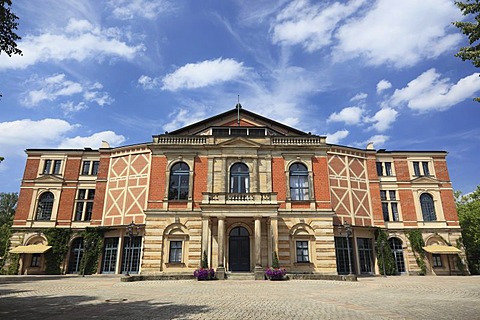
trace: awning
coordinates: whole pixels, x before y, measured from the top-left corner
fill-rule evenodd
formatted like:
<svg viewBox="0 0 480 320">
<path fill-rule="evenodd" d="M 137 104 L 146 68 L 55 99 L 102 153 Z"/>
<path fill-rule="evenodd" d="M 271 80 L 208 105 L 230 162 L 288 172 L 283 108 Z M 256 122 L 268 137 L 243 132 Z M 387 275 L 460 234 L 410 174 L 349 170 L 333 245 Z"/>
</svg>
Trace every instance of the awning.
<svg viewBox="0 0 480 320">
<path fill-rule="evenodd" d="M 440 245 L 429 245 L 431 246 L 426 246 L 422 248 L 426 251 L 426 252 L 438 254 L 457 254 L 463 252 L 457 248 L 452 246 Z"/>
<path fill-rule="evenodd" d="M 50 249 L 53 246 L 51 246 L 36 244 L 37 245 L 18 246 L 10 251 L 10 253 L 25 253 L 29 254 L 36 253 L 43 253 Z"/>
</svg>

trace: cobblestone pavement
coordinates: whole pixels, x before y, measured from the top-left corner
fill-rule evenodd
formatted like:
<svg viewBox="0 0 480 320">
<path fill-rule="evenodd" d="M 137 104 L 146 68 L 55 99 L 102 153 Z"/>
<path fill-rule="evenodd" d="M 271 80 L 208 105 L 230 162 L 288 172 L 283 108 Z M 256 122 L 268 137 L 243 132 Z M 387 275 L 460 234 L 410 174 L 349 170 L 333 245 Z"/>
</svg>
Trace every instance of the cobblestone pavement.
<svg viewBox="0 0 480 320">
<path fill-rule="evenodd" d="M 450 319 L 480 319 L 480 277 L 417 277 L 413 276 L 360 278 L 358 282 L 346 282 L 311 280 L 271 281 L 245 281 L 235 280 L 198 282 L 193 280 L 146 281 L 140 282 L 121 282 L 118 276 L 88 276 L 83 278 L 75 276 L 3 276 L 0 280 L 0 319 Z"/>
</svg>

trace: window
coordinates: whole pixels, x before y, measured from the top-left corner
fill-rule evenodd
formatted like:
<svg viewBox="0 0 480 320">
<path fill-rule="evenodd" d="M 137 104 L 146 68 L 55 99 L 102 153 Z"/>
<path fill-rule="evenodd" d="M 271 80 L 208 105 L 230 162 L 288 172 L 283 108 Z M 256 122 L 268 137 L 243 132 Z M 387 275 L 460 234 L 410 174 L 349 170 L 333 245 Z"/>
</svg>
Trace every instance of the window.
<svg viewBox="0 0 480 320">
<path fill-rule="evenodd" d="M 430 176 L 429 165 L 428 167 L 428 162 L 422 162 L 422 166 L 424 175 L 426 176 Z"/>
<path fill-rule="evenodd" d="M 83 161 L 81 174 L 84 175 L 97 175 L 98 173 L 99 161 Z"/>
<path fill-rule="evenodd" d="M 441 255 L 439 254 L 432 254 L 433 263 L 433 267 L 442 267 L 442 262 Z"/>
<path fill-rule="evenodd" d="M 105 238 L 104 241 L 104 252 L 102 266 L 102 273 L 106 274 L 111 273 L 115 273 L 115 269 L 117 256 L 118 246 L 118 238 L 114 237 L 116 238 Z"/>
<path fill-rule="evenodd" d="M 42 172 L 42 174 L 57 174 L 55 175 L 61 174 L 61 166 L 62 160 L 54 160 L 48 159 L 44 161 L 44 166 Z"/>
<path fill-rule="evenodd" d="M 382 211 L 384 219 L 384 221 L 400 221 L 398 209 L 398 204 L 395 190 L 389 190 L 388 192 L 385 190 L 381 190 L 380 195 L 382 203 Z M 388 194 L 388 199 L 387 197 Z"/>
<path fill-rule="evenodd" d="M 357 238 L 357 244 L 359 257 L 360 267 L 360 273 L 363 274 L 371 274 L 373 271 L 372 266 L 373 256 L 372 243 L 371 239 L 367 238 Z"/>
<path fill-rule="evenodd" d="M 231 167 L 230 172 L 230 193 L 249 193 L 249 169 L 245 164 L 241 163 L 236 163 Z"/>
<path fill-rule="evenodd" d="M 189 192 L 189 168 L 187 164 L 183 162 L 179 162 L 172 166 L 170 174 L 169 196 L 169 200 L 187 200 Z"/>
<path fill-rule="evenodd" d="M 289 181 L 290 187 L 290 194 L 291 200 L 297 201 L 298 200 L 309 200 L 309 189 L 308 172 L 307 167 L 303 164 L 299 163 L 295 163 L 290 166 L 289 174 L 290 173 Z"/>
<path fill-rule="evenodd" d="M 397 274 L 406 272 L 402 245 L 402 241 L 400 239 L 396 238 L 390 238 L 388 241 L 394 257 L 396 268 L 396 270 Z"/>
<path fill-rule="evenodd" d="M 77 237 L 72 243 L 70 251 L 69 268 L 69 273 L 79 273 L 81 272 L 80 268 L 80 264 L 84 251 L 83 242 L 83 238 L 81 237 Z"/>
<path fill-rule="evenodd" d="M 296 241 L 296 250 L 297 262 L 300 263 L 307 263 L 309 262 L 308 245 L 308 241 Z"/>
<path fill-rule="evenodd" d="M 390 162 L 376 162 L 376 166 L 377 174 L 379 177 L 382 176 L 392 176 L 393 174 L 392 167 L 392 163 Z"/>
<path fill-rule="evenodd" d="M 45 192 L 40 196 L 37 211 L 37 216 L 36 220 L 50 220 L 51 218 L 53 208 L 54 196 L 51 192 Z"/>
<path fill-rule="evenodd" d="M 353 254 L 353 247 L 352 238 L 348 237 L 348 246 L 346 237 L 335 237 L 335 246 L 337 267 L 337 271 L 339 275 L 351 273 L 355 274 L 355 264 Z"/>
<path fill-rule="evenodd" d="M 29 266 L 34 267 L 40 267 L 40 261 L 41 255 L 38 253 L 34 253 L 33 255 L 32 253 L 31 265 Z"/>
<path fill-rule="evenodd" d="M 90 221 L 92 216 L 94 199 L 95 193 L 95 189 L 79 189 L 77 194 L 76 207 L 75 212 L 74 221 Z"/>
<path fill-rule="evenodd" d="M 425 221 L 435 221 L 437 220 L 435 210 L 433 198 L 430 194 L 426 193 L 423 193 L 420 197 L 420 201 L 423 219 Z"/>
<path fill-rule="evenodd" d="M 420 169 L 419 162 L 413 162 L 414 176 L 420 176 Z"/>
<path fill-rule="evenodd" d="M 169 264 L 170 263 L 181 263 L 182 261 L 182 241 L 170 241 Z"/>
<path fill-rule="evenodd" d="M 141 247 L 142 237 L 138 236 L 132 238 L 128 237 L 124 237 L 124 243 L 122 259 L 122 273 L 138 274 L 140 265 Z"/>
</svg>

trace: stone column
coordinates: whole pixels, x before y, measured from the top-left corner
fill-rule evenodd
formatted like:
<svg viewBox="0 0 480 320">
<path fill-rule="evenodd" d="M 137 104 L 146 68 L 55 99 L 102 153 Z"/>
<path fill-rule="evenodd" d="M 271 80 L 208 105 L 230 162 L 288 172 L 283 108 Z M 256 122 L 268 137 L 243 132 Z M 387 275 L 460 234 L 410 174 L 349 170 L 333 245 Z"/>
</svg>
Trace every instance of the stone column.
<svg viewBox="0 0 480 320">
<path fill-rule="evenodd" d="M 255 275 L 255 280 L 263 280 L 264 278 L 264 272 L 261 263 L 261 217 L 255 217 L 255 229 L 254 247 L 255 269 L 254 271 Z"/>
<path fill-rule="evenodd" d="M 218 217 L 218 262 L 217 273 L 216 275 L 217 279 L 224 279 L 225 277 L 224 259 L 224 255 L 225 249 L 224 251 L 225 237 L 225 217 Z"/>
</svg>

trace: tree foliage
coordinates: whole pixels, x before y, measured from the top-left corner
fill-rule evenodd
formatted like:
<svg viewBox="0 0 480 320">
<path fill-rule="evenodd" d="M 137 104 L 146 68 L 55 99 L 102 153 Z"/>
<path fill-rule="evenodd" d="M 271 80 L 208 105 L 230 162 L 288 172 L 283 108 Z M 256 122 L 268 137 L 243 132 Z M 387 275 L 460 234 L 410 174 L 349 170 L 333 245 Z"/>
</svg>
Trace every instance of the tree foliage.
<svg viewBox="0 0 480 320">
<path fill-rule="evenodd" d="M 468 265 L 471 274 L 480 274 L 480 184 L 474 192 L 463 196 L 457 193 L 457 200 L 456 202 L 459 219 L 460 224 L 462 228 L 462 238 L 466 253 Z"/>
<path fill-rule="evenodd" d="M 18 27 L 17 16 L 11 10 L 12 0 L 0 0 L 0 55 L 3 51 L 10 57 L 14 54 L 22 55 L 22 51 L 17 48 L 17 41 L 21 39 L 21 37 L 17 35 L 16 31 Z"/>
<path fill-rule="evenodd" d="M 0 193 L 0 257 L 4 257 L 0 261 L 0 269 L 2 269 L 8 257 L 8 250 L 10 246 L 11 228 L 15 211 L 17 205 L 18 197 L 18 193 Z"/>
<path fill-rule="evenodd" d="M 395 275 L 397 272 L 396 268 L 395 259 L 391 248 L 388 242 L 388 234 L 383 230 L 378 227 L 375 231 L 376 251 L 377 258 L 377 262 L 380 272 L 380 274 L 385 275 Z"/>
<path fill-rule="evenodd" d="M 455 3 L 462 12 L 463 15 L 471 17 L 470 21 L 461 21 L 453 22 L 454 25 L 462 31 L 462 33 L 466 35 L 469 41 L 469 46 L 465 46 L 460 48 L 458 53 L 455 55 L 463 60 L 463 61 L 470 60 L 475 67 L 480 67 L 480 0 L 466 0 L 464 1 L 456 1 Z M 475 100 L 480 103 L 480 98 L 476 97 Z"/>
<path fill-rule="evenodd" d="M 408 238 L 416 260 L 416 262 L 420 269 L 419 274 L 420 275 L 425 275 L 427 271 L 427 269 L 425 261 L 425 253 L 423 249 L 425 245 L 425 244 L 421 231 L 417 229 L 410 231 L 406 233 L 407 238 Z"/>
<path fill-rule="evenodd" d="M 46 263 L 46 274 L 62 274 L 61 264 L 65 260 L 68 249 L 68 245 L 71 233 L 71 229 L 55 228 L 49 228 L 44 233 L 48 241 L 48 245 L 53 247 L 45 253 Z"/>
</svg>

